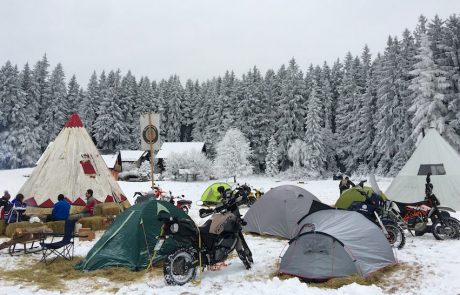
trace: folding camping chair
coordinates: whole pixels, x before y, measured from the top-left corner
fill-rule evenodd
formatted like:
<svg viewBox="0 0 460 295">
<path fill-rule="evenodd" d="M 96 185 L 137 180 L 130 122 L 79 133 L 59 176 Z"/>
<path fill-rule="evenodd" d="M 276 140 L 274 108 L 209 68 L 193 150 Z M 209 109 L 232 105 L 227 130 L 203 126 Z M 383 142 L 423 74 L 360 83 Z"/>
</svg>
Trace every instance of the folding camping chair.
<svg viewBox="0 0 460 295">
<path fill-rule="evenodd" d="M 61 241 L 53 242 L 53 239 L 50 244 L 44 242 L 40 243 L 43 253 L 41 261 L 44 261 L 46 265 L 50 264 L 55 261 L 59 256 L 67 260 L 72 260 L 74 255 L 74 241 L 75 235 L 74 233 L 76 220 L 66 220 L 65 225 L 64 234 L 54 233 L 50 234 L 47 236 L 58 237 L 63 237 Z M 54 254 L 56 256 L 50 260 L 49 257 Z"/>
</svg>

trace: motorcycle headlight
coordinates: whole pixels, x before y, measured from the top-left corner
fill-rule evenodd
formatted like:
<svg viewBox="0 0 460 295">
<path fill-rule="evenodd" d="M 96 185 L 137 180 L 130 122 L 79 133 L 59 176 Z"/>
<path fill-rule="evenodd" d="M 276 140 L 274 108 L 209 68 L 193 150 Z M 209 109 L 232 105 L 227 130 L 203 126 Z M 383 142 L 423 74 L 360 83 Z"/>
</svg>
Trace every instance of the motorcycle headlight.
<svg viewBox="0 0 460 295">
<path fill-rule="evenodd" d="M 179 227 L 178 223 L 173 223 L 170 227 L 170 231 L 173 233 L 177 233 L 179 229 Z"/>
</svg>

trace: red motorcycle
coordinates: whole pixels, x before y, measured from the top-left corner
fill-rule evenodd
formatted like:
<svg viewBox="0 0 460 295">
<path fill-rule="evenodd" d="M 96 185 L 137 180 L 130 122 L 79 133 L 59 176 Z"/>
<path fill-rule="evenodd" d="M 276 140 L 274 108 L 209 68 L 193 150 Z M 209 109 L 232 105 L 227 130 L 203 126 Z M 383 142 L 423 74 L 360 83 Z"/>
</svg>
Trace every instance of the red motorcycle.
<svg viewBox="0 0 460 295">
<path fill-rule="evenodd" d="M 164 195 L 161 197 L 161 201 L 162 200 L 169 202 L 175 206 L 179 209 L 183 210 L 187 215 L 188 213 L 191 208 L 192 201 L 188 200 L 186 200 L 184 195 L 178 196 L 173 196 L 172 192 L 170 190 L 169 195 Z"/>
<path fill-rule="evenodd" d="M 430 181 L 430 173 L 426 177 L 425 192 L 426 195 L 424 201 L 413 203 L 405 203 L 389 201 L 392 203 L 389 207 L 392 214 L 390 214 L 399 220 L 401 225 L 412 233 L 413 229 L 416 236 L 420 236 L 427 232 L 431 232 L 437 240 L 454 239 L 458 239 L 460 236 L 460 222 L 456 219 L 450 216 L 449 212 L 457 212 L 450 207 L 441 207 L 438 199 L 432 191 L 434 187 Z M 432 224 L 428 225 L 430 219 Z"/>
</svg>

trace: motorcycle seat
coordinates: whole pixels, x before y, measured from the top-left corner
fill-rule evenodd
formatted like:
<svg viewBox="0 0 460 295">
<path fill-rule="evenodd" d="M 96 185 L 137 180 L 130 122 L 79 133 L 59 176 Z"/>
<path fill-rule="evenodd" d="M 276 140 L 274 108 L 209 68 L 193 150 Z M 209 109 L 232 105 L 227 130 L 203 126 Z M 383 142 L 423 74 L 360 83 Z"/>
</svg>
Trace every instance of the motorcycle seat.
<svg viewBox="0 0 460 295">
<path fill-rule="evenodd" d="M 200 234 L 204 235 L 211 234 L 209 233 L 212 220 L 210 219 L 211 220 L 207 220 L 204 224 L 199 227 L 200 233 Z"/>
</svg>

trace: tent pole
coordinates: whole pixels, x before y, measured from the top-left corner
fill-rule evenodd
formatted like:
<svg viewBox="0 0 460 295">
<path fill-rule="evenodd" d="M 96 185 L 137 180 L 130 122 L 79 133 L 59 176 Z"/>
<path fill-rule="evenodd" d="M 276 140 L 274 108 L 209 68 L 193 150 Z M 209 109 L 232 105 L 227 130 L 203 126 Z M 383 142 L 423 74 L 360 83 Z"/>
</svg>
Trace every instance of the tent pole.
<svg viewBox="0 0 460 295">
<path fill-rule="evenodd" d="M 150 161 L 151 175 L 152 187 L 152 191 L 154 191 L 154 164 L 153 145 L 153 130 L 152 125 L 151 112 L 149 112 L 148 115 L 149 133 L 149 137 L 150 155 Z"/>
</svg>

